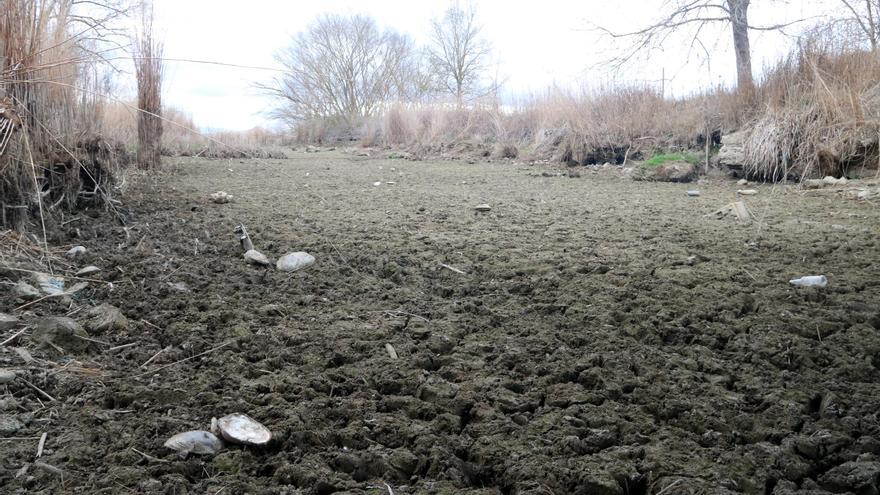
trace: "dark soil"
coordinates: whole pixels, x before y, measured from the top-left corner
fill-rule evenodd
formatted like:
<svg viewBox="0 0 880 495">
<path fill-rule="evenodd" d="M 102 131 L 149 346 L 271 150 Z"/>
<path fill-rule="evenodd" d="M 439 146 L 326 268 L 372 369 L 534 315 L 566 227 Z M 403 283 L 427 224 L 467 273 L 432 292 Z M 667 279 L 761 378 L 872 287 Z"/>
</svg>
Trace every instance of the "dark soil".
<svg viewBox="0 0 880 495">
<path fill-rule="evenodd" d="M 880 208 L 836 195 L 803 195 L 793 188 L 758 186 L 759 195 L 745 199 L 757 220 L 748 224 L 705 216 L 736 199 L 736 184 L 719 178 L 700 185 L 631 182 L 612 171 L 543 177 L 528 165 L 440 163 L 355 158 L 323 151 L 283 160 L 178 160 L 172 173 L 138 182 L 123 197 L 129 227 L 125 231 L 110 214 L 65 225 L 68 243 L 83 243 L 90 252 L 78 266 L 97 265 L 110 286 L 94 284 L 75 299 L 71 318 L 82 319 L 89 305 L 117 305 L 131 322 L 125 331 L 93 332 L 89 350 L 68 356 L 21 339 L 0 349 L 0 368 L 23 370 L 21 376 L 56 400 L 50 401 L 20 380 L 0 386 L 0 416 L 15 417 L 24 427 L 0 440 L 0 493 L 32 493 L 498 494 L 877 493 L 880 470 Z M 181 459 L 161 446 L 168 437 L 232 412 L 243 412 L 267 425 L 275 437 L 267 448 L 229 447 L 216 456 Z M 258 249 L 273 259 L 291 251 L 308 251 L 318 259 L 312 268 L 291 274 L 246 265 L 233 230 L 242 221 Z M 812 273 L 829 277 L 826 289 L 792 287 L 787 280 Z M 24 320 L 71 311 L 49 300 L 28 308 Z M 37 439 L 48 433 L 42 461 L 63 473 L 34 464 Z M 220 189 L 236 196 L 230 205 L 211 204 L 207 195 Z M 47 363 L 25 364 L 12 346 L 22 346 Z M 19 303 L 4 297 L 0 311 L 10 312 Z M 480 202 L 492 204 L 488 214 L 473 211 Z M 697 187 L 703 196 L 689 199 L 684 191 Z M 108 347 L 134 342 L 138 345 L 109 352 Z M 391 359 L 385 345 L 391 343 L 400 358 Z"/>
</svg>

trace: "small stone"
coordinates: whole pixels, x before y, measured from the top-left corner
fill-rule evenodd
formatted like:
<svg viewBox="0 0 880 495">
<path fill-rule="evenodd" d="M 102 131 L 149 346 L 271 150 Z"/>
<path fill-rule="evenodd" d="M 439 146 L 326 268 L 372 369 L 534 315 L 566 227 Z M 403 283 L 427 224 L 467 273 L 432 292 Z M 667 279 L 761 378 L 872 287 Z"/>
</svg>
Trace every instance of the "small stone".
<svg viewBox="0 0 880 495">
<path fill-rule="evenodd" d="M 256 265 L 265 266 L 269 266 L 271 263 L 269 259 L 265 255 L 254 249 L 251 249 L 244 253 L 244 258 L 248 263 Z"/>
<path fill-rule="evenodd" d="M 699 197 L 700 195 L 700 191 L 696 190 L 689 190 L 688 189 L 687 194 L 689 197 Z"/>
<path fill-rule="evenodd" d="M 743 186 L 747 185 L 748 184 L 748 180 L 744 179 L 740 179 L 737 183 L 738 185 Z"/>
<path fill-rule="evenodd" d="M 15 372 L 11 370 L 0 370 L 0 385 L 10 383 L 14 381 L 16 376 Z"/>
<path fill-rule="evenodd" d="M 4 313 L 0 313 L 0 332 L 4 332 L 12 329 L 16 327 L 19 323 L 19 319 L 15 316 Z"/>
<path fill-rule="evenodd" d="M 382 183 L 378 181 L 376 182 L 374 182 L 373 185 L 376 186 L 381 186 Z"/>
<path fill-rule="evenodd" d="M 0 436 L 5 437 L 13 435 L 22 429 L 26 426 L 13 416 L 5 415 L 0 415 Z"/>
<path fill-rule="evenodd" d="M 305 252 L 293 252 L 295 253 L 290 253 L 280 258 L 276 264 L 277 269 L 281 271 L 292 272 L 309 267 L 314 264 L 316 260 L 313 256 Z"/>
<path fill-rule="evenodd" d="M 74 246 L 69 250 L 65 253 L 65 257 L 72 259 L 76 259 L 86 254 L 86 248 L 83 246 Z"/>
<path fill-rule="evenodd" d="M 744 189 L 740 190 L 737 190 L 737 194 L 740 195 L 746 196 L 757 195 L 758 191 L 754 189 Z"/>
<path fill-rule="evenodd" d="M 482 212 L 487 212 L 491 210 L 493 208 L 488 204 L 480 204 L 476 206 L 473 208 L 477 211 Z"/>
<path fill-rule="evenodd" d="M 40 292 L 36 288 L 29 284 L 23 281 L 19 281 L 13 288 L 14 294 L 19 298 L 26 300 L 30 300 L 39 298 L 41 296 Z"/>
<path fill-rule="evenodd" d="M 56 346 L 66 351 L 71 351 L 76 352 L 85 350 L 89 347 L 88 335 L 81 325 L 71 318 L 63 317 L 46 317 L 39 320 L 36 324 L 35 329 L 31 335 L 31 339 L 35 342 L 42 345 Z"/>
<path fill-rule="evenodd" d="M 226 204 L 233 200 L 233 196 L 229 194 L 224 191 L 219 191 L 214 193 L 210 194 L 210 198 L 214 203 L 219 204 Z"/>
<path fill-rule="evenodd" d="M 128 328 L 129 322 L 119 308 L 105 303 L 90 309 L 87 314 L 90 318 L 85 325 L 88 330 L 94 332 L 119 331 L 123 331 Z"/>
<path fill-rule="evenodd" d="M 97 273 L 101 271 L 101 269 L 95 266 L 92 265 L 85 267 L 77 272 L 76 272 L 75 276 L 79 277 L 83 277 Z"/>
</svg>

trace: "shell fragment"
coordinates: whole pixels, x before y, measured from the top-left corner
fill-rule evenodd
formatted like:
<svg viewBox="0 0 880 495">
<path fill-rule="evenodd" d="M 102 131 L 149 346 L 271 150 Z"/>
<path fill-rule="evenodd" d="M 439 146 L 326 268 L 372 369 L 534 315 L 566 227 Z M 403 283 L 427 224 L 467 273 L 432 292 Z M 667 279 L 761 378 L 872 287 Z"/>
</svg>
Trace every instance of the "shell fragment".
<svg viewBox="0 0 880 495">
<path fill-rule="evenodd" d="M 168 439 L 164 444 L 165 447 L 175 451 L 182 457 L 186 457 L 190 453 L 202 455 L 213 455 L 220 451 L 223 447 L 223 442 L 216 436 L 210 432 L 201 430 L 194 430 L 177 434 Z"/>
<path fill-rule="evenodd" d="M 234 413 L 212 421 L 211 427 L 213 431 L 217 432 L 222 438 L 230 442 L 239 444 L 256 446 L 268 443 L 271 439 L 271 432 L 264 426 L 255 420 L 244 414 L 238 413 Z"/>
</svg>

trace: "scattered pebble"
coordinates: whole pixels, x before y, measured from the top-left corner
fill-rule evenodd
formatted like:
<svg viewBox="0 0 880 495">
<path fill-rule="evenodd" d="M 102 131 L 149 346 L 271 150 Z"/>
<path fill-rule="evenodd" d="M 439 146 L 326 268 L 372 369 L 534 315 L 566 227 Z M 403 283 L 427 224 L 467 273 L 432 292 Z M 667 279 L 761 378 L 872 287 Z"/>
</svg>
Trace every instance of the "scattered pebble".
<svg viewBox="0 0 880 495">
<path fill-rule="evenodd" d="M 72 259 L 76 259 L 86 254 L 86 248 L 83 246 L 74 246 L 69 250 L 65 253 L 65 257 Z"/>
<path fill-rule="evenodd" d="M 271 263 L 269 259 L 263 254 L 256 250 L 252 249 L 244 253 L 244 258 L 248 263 L 263 266 L 269 266 Z"/>
<path fill-rule="evenodd" d="M 233 196 L 229 194 L 224 191 L 218 191 L 210 195 L 211 201 L 218 204 L 224 204 L 233 200 Z"/>
<path fill-rule="evenodd" d="M 278 270 L 283 271 L 291 272 L 306 268 L 314 264 L 316 260 L 313 256 L 305 252 L 293 252 L 295 253 L 290 253 L 282 257 L 277 261 L 276 266 Z"/>
<path fill-rule="evenodd" d="M 700 191 L 696 190 L 688 190 L 687 193 L 688 196 L 693 197 L 699 197 L 700 195 Z"/>
<path fill-rule="evenodd" d="M 737 183 L 738 185 L 743 186 L 747 185 L 748 184 L 748 180 L 744 179 L 740 179 Z"/>
<path fill-rule="evenodd" d="M 737 194 L 746 196 L 757 195 L 758 191 L 754 189 L 743 189 L 741 190 L 737 190 Z"/>
<path fill-rule="evenodd" d="M 373 183 L 374 186 L 381 186 L 382 183 L 379 181 Z"/>
<path fill-rule="evenodd" d="M 493 208 L 488 204 L 480 204 L 476 206 L 473 208 L 477 211 L 482 212 L 487 212 L 491 210 Z"/>
<path fill-rule="evenodd" d="M 14 328 L 19 324 L 19 319 L 15 316 L 8 314 L 4 313 L 0 313 L 0 332 L 5 332 Z"/>
</svg>

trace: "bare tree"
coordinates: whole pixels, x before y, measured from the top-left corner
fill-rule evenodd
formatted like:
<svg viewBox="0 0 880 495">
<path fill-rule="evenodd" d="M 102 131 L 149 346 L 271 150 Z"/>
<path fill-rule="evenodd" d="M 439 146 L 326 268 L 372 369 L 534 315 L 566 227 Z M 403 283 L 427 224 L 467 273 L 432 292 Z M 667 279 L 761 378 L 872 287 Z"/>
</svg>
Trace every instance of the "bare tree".
<svg viewBox="0 0 880 495">
<path fill-rule="evenodd" d="M 464 101 L 492 92 L 490 86 L 484 82 L 488 59 L 491 53 L 491 46 L 481 36 L 481 28 L 476 21 L 476 9 L 472 6 L 463 9 L 457 2 L 449 7 L 441 18 L 432 19 L 429 49 L 429 59 L 440 91 L 453 96 L 460 106 Z"/>
<path fill-rule="evenodd" d="M 688 30 L 694 43 L 701 43 L 700 36 L 707 25 L 721 23 L 729 25 L 731 29 L 736 60 L 737 80 L 738 88 L 742 91 L 751 91 L 754 86 L 751 58 L 750 31 L 779 31 L 802 20 L 784 24 L 762 25 L 751 24 L 748 17 L 750 0 L 664 0 L 659 20 L 649 26 L 632 32 L 618 33 L 600 27 L 599 29 L 615 38 L 628 38 L 633 40 L 632 45 L 620 56 L 614 60 L 621 64 L 630 60 L 639 52 L 661 46 L 673 33 Z"/>
<path fill-rule="evenodd" d="M 294 37 L 290 45 L 276 55 L 276 60 L 285 68 L 285 72 L 270 84 L 261 86 L 270 96 L 274 96 L 280 103 L 273 113 L 274 117 L 293 125 L 313 119 L 339 118 L 351 128 L 362 118 L 376 113 L 384 104 L 400 99 L 412 98 L 419 90 L 413 83 L 414 75 L 418 70 L 412 41 L 407 37 L 389 30 L 381 31 L 371 18 L 359 15 L 350 16 L 324 15 L 311 24 L 306 31 Z"/>
<path fill-rule="evenodd" d="M 137 163 L 140 168 L 147 169 L 159 168 L 160 164 L 161 143 L 163 128 L 161 115 L 162 111 L 161 95 L 163 74 L 163 66 L 162 61 L 163 47 L 161 42 L 155 38 L 153 27 L 154 12 L 151 4 L 143 4 L 141 14 L 141 26 L 137 32 L 134 47 L 134 58 L 137 86 L 138 113 L 137 124 L 138 143 L 137 156 Z"/>
<path fill-rule="evenodd" d="M 880 0 L 840 0 L 843 5 L 851 15 L 851 20 L 857 24 L 859 30 L 864 34 L 868 41 L 873 52 L 876 52 L 880 43 L 880 31 L 878 31 L 878 24 L 880 24 Z"/>
</svg>

